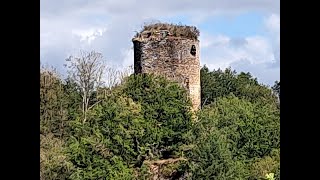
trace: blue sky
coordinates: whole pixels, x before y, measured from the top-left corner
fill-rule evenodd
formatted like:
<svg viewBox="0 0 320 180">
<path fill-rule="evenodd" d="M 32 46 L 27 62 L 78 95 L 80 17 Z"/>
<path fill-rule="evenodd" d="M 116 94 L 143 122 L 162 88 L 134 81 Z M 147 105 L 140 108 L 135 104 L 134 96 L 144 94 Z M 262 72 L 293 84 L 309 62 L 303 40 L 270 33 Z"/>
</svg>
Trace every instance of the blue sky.
<svg viewBox="0 0 320 180">
<path fill-rule="evenodd" d="M 189 0 L 179 1 L 164 0 L 160 1 L 134 0 L 71 0 L 67 1 L 59 0 L 54 1 L 42 0 L 40 14 L 40 58 L 42 63 L 56 66 L 62 73 L 64 60 L 70 55 L 76 54 L 81 50 L 95 50 L 101 52 L 110 65 L 118 67 L 126 67 L 133 64 L 132 38 L 135 31 L 139 31 L 144 23 L 158 20 L 171 23 L 179 23 L 196 26 L 200 31 L 200 57 L 201 65 L 206 64 L 210 69 L 225 68 L 230 66 L 238 72 L 243 71 L 249 72 L 262 83 L 272 85 L 274 81 L 280 79 L 280 2 L 276 0 L 203 0 L 193 1 Z"/>
<path fill-rule="evenodd" d="M 261 33 L 261 22 L 263 22 L 263 15 L 258 13 L 252 12 L 248 12 L 239 15 L 236 17 L 232 18 L 228 18 L 223 16 L 219 16 L 206 21 L 200 24 L 199 28 L 200 28 L 207 32 L 217 33 L 221 33 L 221 32 L 225 35 L 231 37 L 242 37 L 253 36 L 258 34 Z"/>
<path fill-rule="evenodd" d="M 197 28 L 198 28 L 202 31 L 213 33 L 222 33 L 227 36 L 232 37 L 242 37 L 251 36 L 255 35 L 262 34 L 262 25 L 265 15 L 261 13 L 252 11 L 247 11 L 249 12 L 244 12 L 234 17 L 230 17 L 222 15 L 218 15 L 211 18 L 207 19 L 202 22 L 197 24 Z M 190 16 L 185 16 L 181 15 L 181 16 L 172 17 L 168 18 L 159 18 L 160 21 L 178 23 L 180 22 L 184 24 L 193 24 Z"/>
</svg>

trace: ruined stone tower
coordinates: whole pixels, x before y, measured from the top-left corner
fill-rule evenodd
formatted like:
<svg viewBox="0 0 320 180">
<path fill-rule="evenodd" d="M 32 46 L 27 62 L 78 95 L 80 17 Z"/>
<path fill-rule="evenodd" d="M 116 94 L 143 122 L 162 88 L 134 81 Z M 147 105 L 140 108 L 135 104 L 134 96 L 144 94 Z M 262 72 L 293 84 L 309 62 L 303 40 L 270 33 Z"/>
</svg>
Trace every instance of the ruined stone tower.
<svg viewBox="0 0 320 180">
<path fill-rule="evenodd" d="M 139 33 L 137 33 L 136 37 L 132 39 L 134 46 L 134 73 L 154 73 L 163 75 L 172 80 L 176 81 L 186 88 L 188 92 L 193 105 L 193 110 L 197 110 L 199 107 L 201 102 L 200 93 L 200 71 L 199 48 L 199 39 L 198 41 L 199 32 L 195 27 L 191 26 L 172 25 L 172 24 L 157 23 L 157 24 L 148 25 Z"/>
</svg>

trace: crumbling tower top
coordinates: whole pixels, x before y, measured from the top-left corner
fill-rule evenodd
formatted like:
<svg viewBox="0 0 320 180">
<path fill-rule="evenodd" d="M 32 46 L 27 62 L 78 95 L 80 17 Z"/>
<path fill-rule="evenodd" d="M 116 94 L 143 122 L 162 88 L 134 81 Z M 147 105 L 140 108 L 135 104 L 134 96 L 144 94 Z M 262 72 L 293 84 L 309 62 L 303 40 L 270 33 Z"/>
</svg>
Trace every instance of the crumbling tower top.
<svg viewBox="0 0 320 180">
<path fill-rule="evenodd" d="M 137 33 L 133 39 L 133 41 L 137 40 L 151 37 L 156 35 L 159 34 L 162 36 L 175 37 L 185 38 L 193 40 L 198 40 L 198 38 L 200 34 L 199 30 L 194 26 L 179 25 L 166 23 L 155 23 L 153 24 L 146 24 L 141 31 Z"/>
</svg>

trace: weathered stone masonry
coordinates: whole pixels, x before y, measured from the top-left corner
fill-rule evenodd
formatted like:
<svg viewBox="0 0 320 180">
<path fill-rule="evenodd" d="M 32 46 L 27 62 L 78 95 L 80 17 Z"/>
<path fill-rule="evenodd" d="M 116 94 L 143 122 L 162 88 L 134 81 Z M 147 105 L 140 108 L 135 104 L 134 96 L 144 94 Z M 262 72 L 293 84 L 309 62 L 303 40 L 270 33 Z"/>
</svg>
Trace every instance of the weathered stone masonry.
<svg viewBox="0 0 320 180">
<path fill-rule="evenodd" d="M 183 37 L 177 37 L 171 36 L 166 30 L 155 33 L 145 32 L 138 37 L 133 39 L 134 49 L 134 69 L 135 73 L 152 73 L 164 75 L 170 79 L 178 82 L 184 87 L 188 90 L 193 106 L 194 111 L 199 108 L 201 102 L 200 93 L 200 81 L 199 40 L 191 39 Z"/>
</svg>

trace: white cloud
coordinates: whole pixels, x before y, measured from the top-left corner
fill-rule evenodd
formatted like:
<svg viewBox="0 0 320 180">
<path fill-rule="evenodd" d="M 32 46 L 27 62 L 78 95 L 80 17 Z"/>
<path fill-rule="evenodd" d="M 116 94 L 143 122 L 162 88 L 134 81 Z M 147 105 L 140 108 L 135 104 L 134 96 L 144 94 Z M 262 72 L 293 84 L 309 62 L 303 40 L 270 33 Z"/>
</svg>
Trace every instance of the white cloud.
<svg viewBox="0 0 320 180">
<path fill-rule="evenodd" d="M 204 42 L 204 46 L 201 45 L 202 51 L 201 49 L 201 54 L 202 64 L 207 64 L 209 68 L 224 68 L 228 67 L 232 63 L 243 59 L 247 59 L 250 63 L 254 64 L 271 61 L 275 58 L 273 52 L 271 45 L 266 38 L 261 36 L 257 36 L 249 37 L 241 39 L 233 39 L 229 37 L 221 35 L 213 36 L 208 38 Z"/>
<path fill-rule="evenodd" d="M 276 60 L 280 60 L 280 18 L 279 14 L 271 14 L 265 21 L 265 26 L 267 31 L 269 35 L 269 39 L 270 39 L 273 45 L 274 54 L 276 55 Z"/>
<path fill-rule="evenodd" d="M 124 50 L 122 53 L 124 57 L 124 60 L 122 64 L 123 67 L 127 67 L 133 65 L 134 53 L 133 49 L 126 49 L 128 50 Z"/>
<path fill-rule="evenodd" d="M 72 30 L 72 34 L 79 36 L 80 36 L 80 41 L 86 43 L 90 44 L 93 40 L 100 36 L 102 36 L 102 35 L 106 30 L 106 28 L 96 28 L 98 29 L 90 28 L 92 29 L 84 30 Z"/>
<path fill-rule="evenodd" d="M 280 30 L 280 16 L 277 14 L 273 14 L 271 15 L 266 19 L 265 24 L 268 30 L 270 31 L 278 34 Z"/>
</svg>

